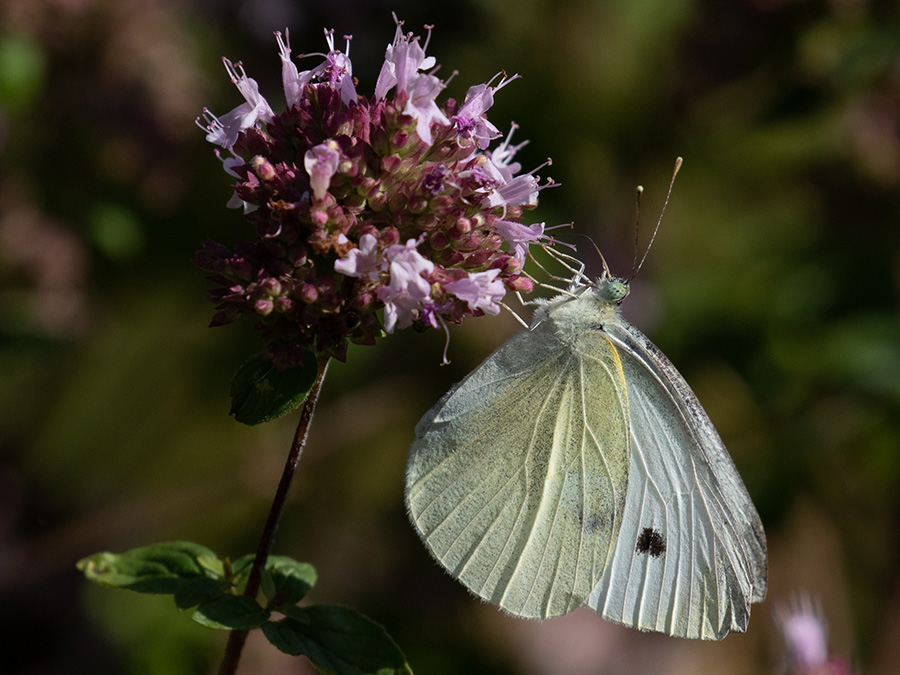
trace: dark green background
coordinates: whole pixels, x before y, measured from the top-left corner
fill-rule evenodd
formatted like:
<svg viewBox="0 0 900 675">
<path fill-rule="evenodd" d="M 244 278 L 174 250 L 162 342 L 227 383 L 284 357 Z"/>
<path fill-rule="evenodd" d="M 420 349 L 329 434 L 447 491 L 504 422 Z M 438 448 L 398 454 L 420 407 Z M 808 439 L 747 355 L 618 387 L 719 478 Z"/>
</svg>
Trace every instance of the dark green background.
<svg viewBox="0 0 900 675">
<path fill-rule="evenodd" d="M 868 673 L 893 673 L 900 661 L 900 490 L 900 328 L 897 303 L 900 194 L 900 15 L 895 4 L 852 0 L 687 0 L 394 2 L 91 1 L 5 0 L 0 7 L 0 551 L 0 673 L 212 673 L 225 638 L 174 613 L 170 600 L 93 587 L 79 577 L 73 563 L 87 554 L 171 539 L 193 539 L 233 558 L 253 549 L 292 436 L 294 417 L 250 430 L 227 418 L 229 376 L 258 343 L 248 324 L 207 330 L 212 311 L 192 255 L 206 236 L 230 244 L 246 231 L 240 213 L 226 209 L 229 180 L 193 120 L 205 104 L 220 115 L 241 102 L 219 59 L 241 59 L 277 111 L 283 104 L 274 31 L 289 26 L 295 53 L 326 50 L 322 27 L 354 36 L 350 52 L 361 93 L 370 95 L 393 29 L 392 8 L 418 33 L 425 22 L 437 25 L 430 46 L 453 97 L 504 69 L 523 78 L 500 91 L 489 118 L 502 129 L 517 121 L 526 170 L 553 157 L 548 173 L 563 186 L 542 192 L 536 220 L 569 222 L 596 241 L 617 273 L 628 274 L 634 249 L 634 187 L 645 185 L 641 251 L 663 200 L 675 156 L 686 159 L 662 228 L 625 308 L 630 319 L 656 341 L 688 379 L 718 426 L 763 517 L 770 543 L 770 599 L 755 609 L 748 633 L 714 644 L 681 641 L 612 626 L 587 612 L 540 624 L 511 619 L 473 598 L 430 560 L 407 522 L 402 503 L 403 465 L 416 420 L 450 387 L 517 328 L 509 316 L 469 320 L 452 331 L 451 366 L 440 368 L 443 334 L 405 331 L 369 348 L 354 348 L 330 373 L 275 551 L 315 564 L 321 579 L 310 600 L 353 606 L 385 624 L 419 673 L 721 673 L 779 672 L 783 649 L 772 613 L 802 589 L 822 599 L 834 649 Z M 243 673 L 305 672 L 303 662 L 251 641 Z M 574 238 L 592 273 L 600 267 L 590 243 Z"/>
</svg>

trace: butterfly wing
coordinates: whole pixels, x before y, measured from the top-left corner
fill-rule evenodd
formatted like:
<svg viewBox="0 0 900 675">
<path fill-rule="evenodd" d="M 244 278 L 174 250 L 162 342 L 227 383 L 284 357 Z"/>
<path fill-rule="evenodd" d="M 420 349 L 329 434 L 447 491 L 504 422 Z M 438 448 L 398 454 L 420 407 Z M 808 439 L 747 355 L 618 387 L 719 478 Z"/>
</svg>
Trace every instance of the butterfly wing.
<svg viewBox="0 0 900 675">
<path fill-rule="evenodd" d="M 609 621 L 688 638 L 720 639 L 731 631 L 744 631 L 748 623 L 751 603 L 763 600 L 766 592 L 766 544 L 760 519 L 723 443 L 692 391 L 667 358 L 642 334 L 621 318 L 604 326 L 619 351 L 627 384 L 632 449 L 625 514 L 611 562 L 587 604 Z"/>
<path fill-rule="evenodd" d="M 588 333 L 574 342 L 559 339 L 552 321 L 545 321 L 511 339 L 441 400 L 418 424 L 408 463 L 406 499 L 411 520 L 434 557 L 474 593 L 516 615 L 535 619 L 564 614 L 584 604 L 608 565 L 624 510 L 629 451 L 623 375 L 611 341 L 600 332 Z"/>
</svg>

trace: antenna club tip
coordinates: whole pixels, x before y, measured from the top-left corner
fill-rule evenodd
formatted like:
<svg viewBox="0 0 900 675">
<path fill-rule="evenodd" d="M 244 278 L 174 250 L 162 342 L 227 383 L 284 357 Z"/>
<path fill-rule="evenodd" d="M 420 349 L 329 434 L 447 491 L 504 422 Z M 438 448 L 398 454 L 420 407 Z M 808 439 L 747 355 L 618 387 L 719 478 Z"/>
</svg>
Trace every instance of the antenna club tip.
<svg viewBox="0 0 900 675">
<path fill-rule="evenodd" d="M 644 187 L 640 185 L 639 184 L 636 188 L 636 192 L 639 194 L 640 194 L 644 191 Z"/>
</svg>

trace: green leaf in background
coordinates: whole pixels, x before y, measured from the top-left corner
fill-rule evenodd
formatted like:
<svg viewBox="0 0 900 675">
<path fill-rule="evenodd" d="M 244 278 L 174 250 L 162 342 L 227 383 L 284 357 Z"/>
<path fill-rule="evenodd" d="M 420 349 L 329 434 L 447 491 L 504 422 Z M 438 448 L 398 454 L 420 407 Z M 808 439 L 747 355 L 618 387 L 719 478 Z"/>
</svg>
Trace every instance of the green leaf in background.
<svg viewBox="0 0 900 675">
<path fill-rule="evenodd" d="M 299 610 L 306 619 L 300 621 L 296 611 L 292 611 L 291 616 L 280 621 L 267 623 L 263 627 L 263 632 L 272 644 L 283 652 L 294 655 L 305 655 L 321 671 L 330 675 L 390 675 L 411 673 L 411 669 L 399 648 L 380 625 L 351 609 L 336 606 L 314 605 Z"/>
<path fill-rule="evenodd" d="M 234 375 L 231 385 L 232 406 L 231 411 L 237 421 L 249 425 L 253 425 L 273 420 L 299 407 L 305 400 L 314 382 L 317 373 L 318 365 L 314 354 L 306 352 L 303 366 L 290 368 L 280 373 L 270 361 L 266 360 L 260 355 L 253 356 L 243 364 Z"/>
<path fill-rule="evenodd" d="M 210 549 L 190 542 L 164 542 L 133 549 L 120 554 L 105 552 L 86 557 L 77 563 L 77 567 L 89 579 L 99 584 L 146 593 L 188 593 L 185 586 L 193 583 L 208 589 L 209 581 L 217 581 L 215 573 L 210 568 L 215 569 L 218 558 Z"/>
<path fill-rule="evenodd" d="M 15 111 L 23 110 L 32 103 L 46 82 L 47 59 L 43 46 L 26 35 L 6 33 L 0 36 L 0 107 Z"/>
<path fill-rule="evenodd" d="M 230 563 L 231 575 L 230 580 L 235 587 L 242 588 L 246 583 L 252 568 L 253 563 L 255 559 L 255 554 L 252 553 L 241 556 Z"/>
<path fill-rule="evenodd" d="M 192 616 L 193 620 L 200 624 L 211 628 L 229 630 L 239 630 L 256 628 L 264 624 L 269 619 L 269 612 L 265 610 L 253 599 L 246 596 L 223 595 L 208 602 L 201 604 Z"/>
<path fill-rule="evenodd" d="M 105 254 L 111 259 L 120 262 L 125 262 L 137 257 L 144 245 L 145 237 L 140 219 L 136 213 L 124 206 L 110 202 L 97 202 L 92 206 L 87 215 L 87 228 L 93 243 Z"/>
<path fill-rule="evenodd" d="M 181 610 L 190 608 L 212 600 L 225 594 L 229 591 L 229 586 L 224 580 L 198 577 L 190 579 L 184 579 L 179 582 L 173 593 L 176 607 Z"/>
<path fill-rule="evenodd" d="M 301 563 L 284 556 L 270 556 L 266 564 L 262 587 L 266 596 L 269 600 L 272 608 L 291 606 L 299 602 L 316 583 L 317 577 L 315 568 L 307 563 Z"/>
</svg>

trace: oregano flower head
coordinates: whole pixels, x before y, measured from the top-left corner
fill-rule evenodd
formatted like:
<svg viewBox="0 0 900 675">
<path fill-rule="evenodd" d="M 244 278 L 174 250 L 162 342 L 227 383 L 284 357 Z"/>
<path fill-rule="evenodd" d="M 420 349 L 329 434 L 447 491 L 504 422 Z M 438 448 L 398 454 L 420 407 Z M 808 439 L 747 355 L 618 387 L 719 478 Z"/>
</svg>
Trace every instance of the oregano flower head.
<svg viewBox="0 0 900 675">
<path fill-rule="evenodd" d="M 399 21 L 371 98 L 358 95 L 349 57 L 349 36 L 343 51 L 335 48 L 333 32 L 325 31 L 329 51 L 318 66 L 301 72 L 292 58 L 288 32 L 276 33 L 287 109 L 277 114 L 241 66 L 223 58 L 227 72 L 246 101 L 221 117 L 205 110 L 198 122 L 222 160 L 225 171 L 236 179 L 230 207 L 242 207 L 253 236 L 232 248 L 207 240 L 195 259 L 217 285 L 211 292 L 217 310 L 211 325 L 223 325 L 246 313 L 254 316 L 266 342 L 265 355 L 280 369 L 300 364 L 307 349 L 344 359 L 348 341 L 371 345 L 380 334 L 408 327 L 445 327 L 470 315 L 496 314 L 507 291 L 531 292 L 533 282 L 521 272 L 530 245 L 550 243 L 543 223 L 523 224 L 522 215 L 536 206 L 539 191 L 553 182 L 541 184 L 533 172 L 517 175 L 522 167 L 512 159 L 523 143 L 511 146 L 509 136 L 490 151 L 489 147 L 501 134 L 485 116 L 497 91 L 516 78 L 504 76 L 470 87 L 464 101 L 436 102 L 445 85 L 435 74 L 435 62 L 418 36 L 404 32 Z"/>
</svg>

